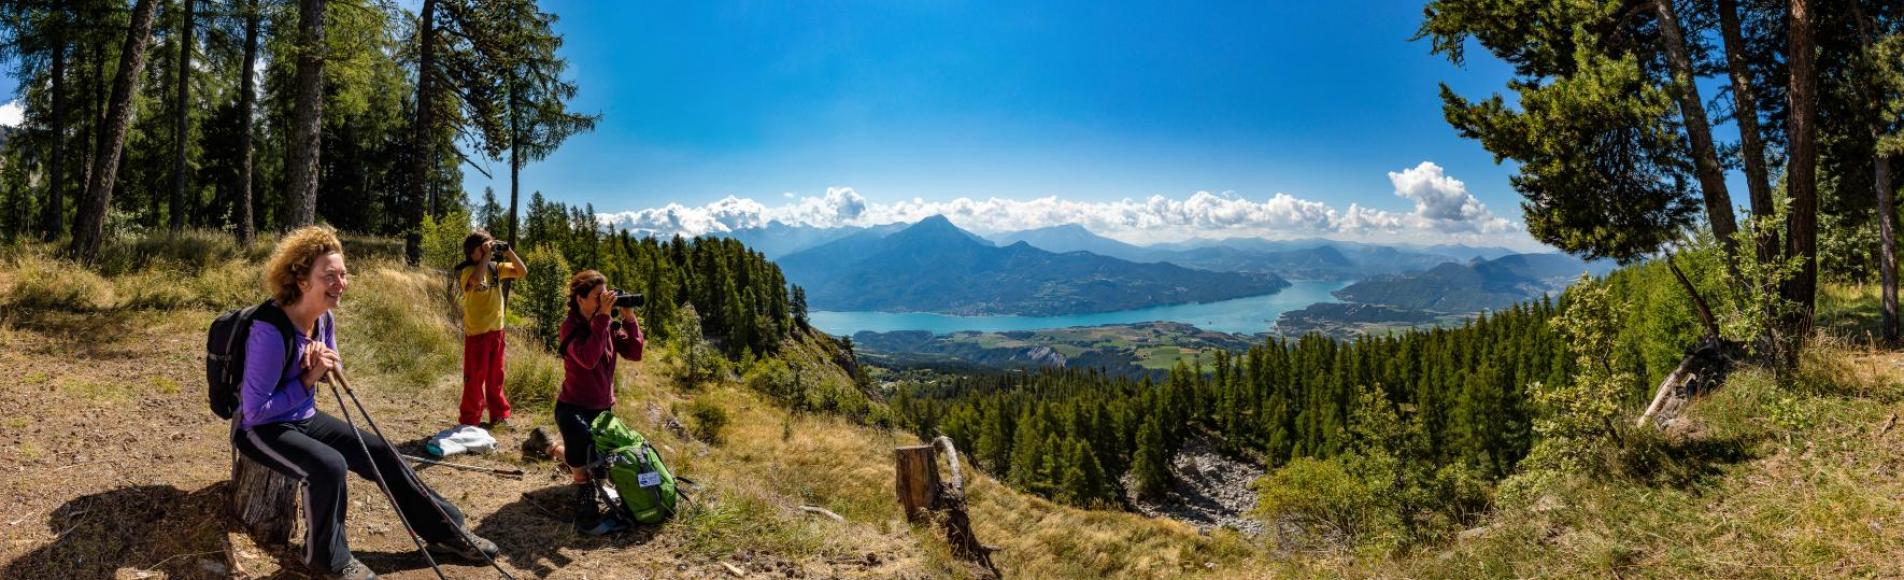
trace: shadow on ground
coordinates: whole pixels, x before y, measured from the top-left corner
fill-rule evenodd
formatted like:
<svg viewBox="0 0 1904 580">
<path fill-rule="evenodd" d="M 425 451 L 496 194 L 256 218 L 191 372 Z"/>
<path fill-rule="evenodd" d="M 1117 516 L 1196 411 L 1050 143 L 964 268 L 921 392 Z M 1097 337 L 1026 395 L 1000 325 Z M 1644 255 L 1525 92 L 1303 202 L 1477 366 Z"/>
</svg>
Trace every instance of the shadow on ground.
<svg viewBox="0 0 1904 580">
<path fill-rule="evenodd" d="M 170 485 L 131 486 L 78 497 L 53 510 L 44 521 L 47 531 L 57 538 L 0 567 L 0 578 L 111 578 L 122 568 L 159 572 L 170 578 L 225 578 L 222 518 L 205 516 L 218 513 L 226 498 L 224 482 L 188 493 Z M 31 528 L 24 523 L 8 535 L 23 534 Z"/>
<path fill-rule="evenodd" d="M 659 529 L 655 526 L 638 526 L 618 534 L 601 537 L 590 536 L 574 531 L 570 522 L 572 494 L 571 487 L 565 484 L 551 486 L 523 493 L 517 501 L 504 505 L 473 528 L 475 533 L 496 543 L 502 551 L 502 562 L 533 576 L 546 576 L 571 564 L 573 560 L 561 550 L 623 549 L 642 546 L 653 540 Z"/>
</svg>

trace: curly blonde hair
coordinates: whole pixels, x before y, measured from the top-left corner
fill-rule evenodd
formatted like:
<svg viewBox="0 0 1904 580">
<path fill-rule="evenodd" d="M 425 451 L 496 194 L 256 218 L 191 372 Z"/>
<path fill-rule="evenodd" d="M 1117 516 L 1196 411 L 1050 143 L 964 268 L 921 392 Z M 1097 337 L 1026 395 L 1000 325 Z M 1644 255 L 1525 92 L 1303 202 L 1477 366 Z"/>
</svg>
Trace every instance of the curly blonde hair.
<svg viewBox="0 0 1904 580">
<path fill-rule="evenodd" d="M 281 238 L 266 263 L 263 278 L 263 286 L 266 292 L 272 295 L 281 306 L 295 304 L 303 294 L 297 283 L 308 276 L 315 261 L 319 258 L 334 253 L 342 253 L 343 249 L 334 229 L 328 226 L 314 225 L 295 230 Z"/>
</svg>

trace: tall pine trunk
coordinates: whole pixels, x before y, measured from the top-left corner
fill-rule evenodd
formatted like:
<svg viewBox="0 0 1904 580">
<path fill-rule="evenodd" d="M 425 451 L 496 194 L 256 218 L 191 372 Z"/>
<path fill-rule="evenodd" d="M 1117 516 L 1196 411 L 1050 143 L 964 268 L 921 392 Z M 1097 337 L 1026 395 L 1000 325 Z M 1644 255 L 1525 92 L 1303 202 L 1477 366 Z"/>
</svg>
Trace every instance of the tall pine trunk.
<svg viewBox="0 0 1904 580">
<path fill-rule="evenodd" d="M 1721 34 L 1732 87 L 1735 107 L 1734 115 L 1741 133 L 1741 154 L 1753 216 L 1771 216 L 1775 211 L 1764 149 L 1764 142 L 1759 123 L 1757 93 L 1751 82 L 1736 0 L 1718 0 Z M 1755 232 L 1755 243 L 1760 263 L 1770 263 L 1778 254 L 1778 241 L 1772 228 L 1757 228 Z"/>
<path fill-rule="evenodd" d="M 1816 291 L 1817 262 L 1816 127 L 1817 87 L 1815 68 L 1813 17 L 1809 0 L 1790 0 L 1788 62 L 1790 78 L 1789 95 L 1787 189 L 1790 199 L 1787 233 L 1786 256 L 1801 259 L 1802 270 L 1785 284 L 1783 295 L 1796 308 L 1785 320 L 1781 364 L 1794 365 L 1797 353 L 1810 332 Z"/>
<path fill-rule="evenodd" d="M 419 55 L 416 90 L 416 115 L 411 156 L 412 169 L 410 205 L 407 212 L 405 247 L 406 260 L 412 265 L 419 264 L 421 256 L 421 228 L 424 215 L 429 203 L 427 192 L 434 163 L 434 148 L 431 141 L 434 118 L 435 82 L 434 76 L 435 26 L 434 22 L 435 0 L 422 0 L 419 16 Z"/>
<path fill-rule="evenodd" d="M 1858 69 L 1865 81 L 1859 85 L 1859 92 L 1871 109 L 1880 113 L 1869 129 L 1873 148 L 1872 159 L 1874 192 L 1877 202 L 1877 215 L 1879 226 L 1879 259 L 1882 299 L 1881 334 L 1886 343 L 1894 343 L 1898 334 L 1898 324 L 1896 292 L 1897 284 L 1892 208 L 1893 182 L 1890 156 L 1884 153 L 1880 145 L 1886 128 L 1883 112 L 1885 102 L 1889 97 L 1883 67 L 1876 59 L 1878 26 L 1856 1 L 1848 5 L 1855 18 L 1865 54 Z"/>
<path fill-rule="evenodd" d="M 178 61 L 174 132 L 175 139 L 174 180 L 170 208 L 170 230 L 177 231 L 183 229 L 186 213 L 186 190 L 188 186 L 187 167 L 187 142 L 189 135 L 189 108 L 191 55 L 194 29 L 194 0 L 183 0 L 183 17 L 181 21 L 181 38 Z"/>
<path fill-rule="evenodd" d="M 324 0 L 299 0 L 299 18 L 293 114 L 290 130 L 286 171 L 287 215 L 284 225 L 287 230 L 314 224 L 320 162 L 324 53 Z"/>
<path fill-rule="evenodd" d="M 92 73 L 90 82 L 92 89 L 92 98 L 88 99 L 87 141 L 81 145 L 85 152 L 84 173 L 81 181 L 82 195 L 86 186 L 90 183 L 98 161 L 95 156 L 102 142 L 104 99 L 104 77 L 106 73 L 106 62 L 104 50 L 106 44 L 105 35 L 97 35 L 101 39 L 92 43 Z"/>
<path fill-rule="evenodd" d="M 522 137 L 519 125 L 520 116 L 516 82 L 512 79 L 508 84 L 508 112 L 510 123 L 511 154 L 510 165 L 511 175 L 508 240 L 511 246 L 517 245 L 518 220 L 517 215 L 519 194 L 520 144 Z"/>
<path fill-rule="evenodd" d="M 1899 334 L 1898 305 L 1897 294 L 1898 284 L 1895 251 L 1895 235 L 1893 227 L 1893 185 L 1891 169 L 1891 159 L 1884 154 L 1874 156 L 1874 170 L 1880 238 L 1880 268 L 1882 284 L 1882 309 L 1881 332 L 1883 339 L 1888 343 L 1895 343 Z"/>
<path fill-rule="evenodd" d="M 249 243 L 254 235 L 253 199 L 254 159 L 253 147 L 255 92 L 254 79 L 257 56 L 260 15 L 258 0 L 249 0 L 246 4 L 244 49 L 239 107 L 240 127 L 239 146 L 241 158 L 237 187 L 237 205 L 234 218 L 237 223 L 236 236 L 241 243 Z"/>
<path fill-rule="evenodd" d="M 133 96 L 136 92 L 145 63 L 146 52 L 150 41 L 156 5 L 155 0 L 138 0 L 132 10 L 130 23 L 113 84 L 112 96 L 107 111 L 99 148 L 96 154 L 97 166 L 87 188 L 82 210 L 77 216 L 72 240 L 69 251 L 76 257 L 88 263 L 96 258 L 103 236 L 104 222 L 110 203 L 117 171 L 130 122 Z"/>
<path fill-rule="evenodd" d="M 1674 80 L 1676 94 L 1694 157 L 1696 174 L 1699 181 L 1709 223 L 1714 234 L 1728 255 L 1735 251 L 1733 236 L 1737 226 L 1706 111 L 1703 106 L 1679 21 L 1671 0 L 1659 0 L 1655 3 L 1660 19 L 1660 36 Z"/>
<path fill-rule="evenodd" d="M 63 21 L 54 28 L 52 35 L 51 60 L 52 137 L 50 141 L 49 172 L 47 202 L 43 217 L 44 241 L 55 241 L 64 229 L 63 218 L 64 192 L 66 181 L 64 170 L 65 143 L 67 135 L 65 82 L 66 52 L 65 25 Z"/>
</svg>

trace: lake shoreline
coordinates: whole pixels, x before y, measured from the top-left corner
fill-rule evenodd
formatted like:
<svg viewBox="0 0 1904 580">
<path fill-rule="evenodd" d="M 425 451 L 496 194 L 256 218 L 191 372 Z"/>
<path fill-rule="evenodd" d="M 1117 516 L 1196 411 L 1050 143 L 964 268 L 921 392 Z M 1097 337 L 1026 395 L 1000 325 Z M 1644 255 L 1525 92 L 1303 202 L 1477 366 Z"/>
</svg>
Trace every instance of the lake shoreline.
<svg viewBox="0 0 1904 580">
<path fill-rule="evenodd" d="M 1291 285 L 1273 293 L 1206 303 L 1187 303 L 1099 313 L 1053 316 L 986 315 L 970 316 L 918 312 L 814 311 L 809 314 L 811 324 L 822 331 L 839 336 L 851 336 L 860 332 L 927 331 L 942 335 L 963 331 L 1000 332 L 1132 324 L 1151 322 L 1181 322 L 1205 330 L 1252 336 L 1273 332 L 1277 320 L 1283 312 L 1297 310 L 1319 302 L 1340 302 L 1332 293 L 1354 281 L 1292 281 Z"/>
</svg>

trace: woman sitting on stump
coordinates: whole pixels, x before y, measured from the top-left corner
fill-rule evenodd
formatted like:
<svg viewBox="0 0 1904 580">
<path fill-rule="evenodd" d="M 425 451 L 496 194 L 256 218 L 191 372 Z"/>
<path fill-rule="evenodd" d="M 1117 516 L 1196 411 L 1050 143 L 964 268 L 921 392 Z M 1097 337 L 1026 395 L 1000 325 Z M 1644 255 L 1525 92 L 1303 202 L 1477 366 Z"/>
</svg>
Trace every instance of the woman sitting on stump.
<svg viewBox="0 0 1904 580">
<path fill-rule="evenodd" d="M 612 409 L 615 403 L 616 354 L 633 362 L 641 360 L 645 341 L 633 309 L 621 309 L 619 322 L 610 317 L 617 298 L 616 291 L 607 289 L 605 276 L 593 270 L 585 270 L 574 275 L 569 284 L 568 316 L 561 326 L 558 334 L 565 375 L 554 411 L 555 421 L 561 436 L 565 463 L 571 468 L 575 489 L 575 525 L 580 531 L 596 527 L 595 480 L 605 470 L 598 466 L 591 471 L 590 466 L 597 458 L 589 426 L 597 416 Z"/>
<path fill-rule="evenodd" d="M 499 552 L 495 544 L 468 531 L 461 510 L 416 481 L 384 439 L 362 432 L 363 447 L 346 423 L 315 409 L 314 396 L 319 382 L 326 381 L 331 370 L 341 369 L 332 311 L 349 285 L 341 244 L 330 227 L 312 226 L 293 231 L 280 241 L 266 265 L 264 287 L 274 297 L 269 306 L 280 310 L 295 331 L 289 342 L 295 357 L 287 355 L 285 337 L 268 313 L 250 326 L 239 398 L 239 427 L 233 433 L 233 445 L 245 456 L 281 474 L 304 481 L 304 511 L 307 516 L 304 561 L 330 578 L 371 579 L 376 575 L 351 555 L 343 526 L 348 505 L 345 470 L 371 479 L 373 461 L 406 519 L 429 544 L 428 549 L 478 562 Z"/>
</svg>

